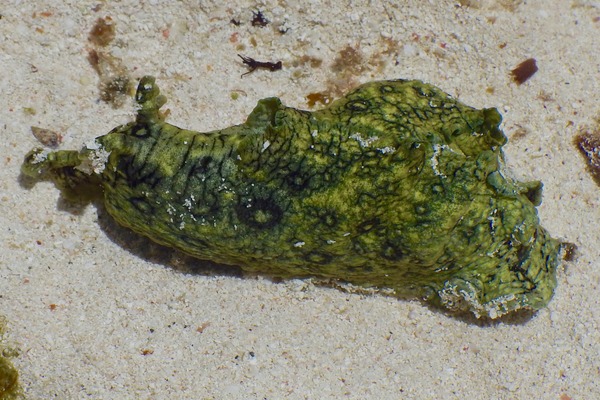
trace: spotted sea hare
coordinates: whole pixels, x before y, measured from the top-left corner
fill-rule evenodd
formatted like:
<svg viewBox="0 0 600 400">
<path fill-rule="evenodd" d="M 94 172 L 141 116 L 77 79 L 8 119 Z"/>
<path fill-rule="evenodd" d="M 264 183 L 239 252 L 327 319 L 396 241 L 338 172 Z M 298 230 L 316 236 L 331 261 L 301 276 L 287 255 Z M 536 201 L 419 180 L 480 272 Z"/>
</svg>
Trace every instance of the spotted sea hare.
<svg viewBox="0 0 600 400">
<path fill-rule="evenodd" d="M 186 130 L 166 123 L 159 109 L 166 102 L 151 76 L 141 79 L 136 96 L 139 109 L 135 121 L 116 128 L 80 151 L 33 150 L 26 156 L 22 172 L 37 179 L 50 178 L 67 194 L 82 188 L 102 191 L 106 209 L 118 223 L 163 245 L 170 246 L 201 259 L 239 266 L 244 270 L 276 277 L 313 277 L 340 280 L 361 286 L 393 289 L 401 297 L 418 297 L 451 310 L 467 310 L 478 316 L 495 318 L 518 308 L 541 309 L 552 298 L 561 244 L 540 227 L 536 209 L 541 200 L 541 182 L 517 182 L 504 174 L 501 148 L 507 141 L 499 126 L 502 118 L 495 108 L 478 110 L 462 104 L 431 85 L 413 80 L 395 80 L 366 83 L 322 110 L 311 112 L 283 106 L 278 98 L 261 99 L 243 124 L 205 133 Z"/>
</svg>

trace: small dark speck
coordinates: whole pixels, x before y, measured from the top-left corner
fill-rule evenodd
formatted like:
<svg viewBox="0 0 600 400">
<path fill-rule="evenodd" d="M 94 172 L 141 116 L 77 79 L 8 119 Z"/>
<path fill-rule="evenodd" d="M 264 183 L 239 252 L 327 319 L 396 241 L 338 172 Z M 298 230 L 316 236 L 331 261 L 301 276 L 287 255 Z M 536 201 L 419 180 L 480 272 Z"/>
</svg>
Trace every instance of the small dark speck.
<svg viewBox="0 0 600 400">
<path fill-rule="evenodd" d="M 575 257 L 575 255 L 577 251 L 577 247 L 575 244 L 571 243 L 564 243 L 563 246 L 563 259 L 566 261 L 573 261 Z"/>
<path fill-rule="evenodd" d="M 265 27 L 270 22 L 268 21 L 260 10 L 256 11 L 258 12 L 253 12 L 253 18 L 251 22 L 252 26 Z"/>
<path fill-rule="evenodd" d="M 536 64 L 536 60 L 534 58 L 530 58 L 517 65 L 518 66 L 511 71 L 511 73 L 514 81 L 519 85 L 523 83 L 533 76 L 538 70 L 538 68 Z"/>
<path fill-rule="evenodd" d="M 267 70 L 273 71 L 282 70 L 282 61 L 272 62 L 266 62 L 258 61 L 250 57 L 248 57 L 238 54 L 238 55 L 242 60 L 244 64 L 248 66 L 250 70 L 242 75 L 242 77 L 252 72 L 258 68 L 269 69 Z"/>
</svg>

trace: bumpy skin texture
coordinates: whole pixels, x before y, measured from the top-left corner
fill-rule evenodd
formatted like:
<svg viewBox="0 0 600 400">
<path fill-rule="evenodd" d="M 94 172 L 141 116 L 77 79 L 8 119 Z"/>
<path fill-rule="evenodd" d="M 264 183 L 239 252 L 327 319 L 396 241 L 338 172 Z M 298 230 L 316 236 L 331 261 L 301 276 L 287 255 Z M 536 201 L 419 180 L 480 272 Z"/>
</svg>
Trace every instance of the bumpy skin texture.
<svg viewBox="0 0 600 400">
<path fill-rule="evenodd" d="M 322 110 L 309 112 L 283 106 L 278 98 L 261 99 L 244 124 L 206 133 L 184 130 L 166 123 L 158 109 L 166 102 L 152 77 L 144 77 L 135 96 L 140 108 L 136 120 L 96 139 L 95 149 L 46 153 L 38 149 L 29 153 L 22 168 L 26 175 L 51 178 L 64 190 L 75 190 L 82 185 L 99 185 L 103 191 L 107 211 L 121 224 L 164 245 L 171 246 L 202 259 L 241 266 L 245 270 L 280 277 L 308 277 L 333 278 L 359 285 L 394 289 L 399 296 L 417 296 L 452 310 L 469 310 L 477 316 L 495 317 L 520 308 L 540 309 L 552 298 L 560 245 L 539 224 L 536 208 L 541 198 L 540 182 L 517 182 L 503 175 L 501 147 L 507 140 L 498 127 L 502 116 L 494 109 L 478 110 L 461 104 L 433 86 L 417 81 L 396 80 L 367 83 Z"/>
</svg>

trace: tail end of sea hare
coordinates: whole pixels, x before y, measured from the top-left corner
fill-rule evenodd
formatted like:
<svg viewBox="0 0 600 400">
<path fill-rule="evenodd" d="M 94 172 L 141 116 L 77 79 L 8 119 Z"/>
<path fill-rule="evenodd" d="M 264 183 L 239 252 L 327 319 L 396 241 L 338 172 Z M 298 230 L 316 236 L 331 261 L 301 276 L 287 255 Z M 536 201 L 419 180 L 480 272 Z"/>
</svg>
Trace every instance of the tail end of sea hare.
<svg viewBox="0 0 600 400">
<path fill-rule="evenodd" d="M 90 159 L 86 151 L 76 151 L 64 150 L 52 152 L 41 148 L 36 148 L 27 153 L 21 166 L 21 174 L 34 182 L 39 181 L 48 180 L 52 181 L 62 194 L 66 198 L 73 201 L 80 200 L 88 201 L 94 198 L 101 192 L 99 184 L 99 179 L 92 166 L 93 160 Z"/>
</svg>

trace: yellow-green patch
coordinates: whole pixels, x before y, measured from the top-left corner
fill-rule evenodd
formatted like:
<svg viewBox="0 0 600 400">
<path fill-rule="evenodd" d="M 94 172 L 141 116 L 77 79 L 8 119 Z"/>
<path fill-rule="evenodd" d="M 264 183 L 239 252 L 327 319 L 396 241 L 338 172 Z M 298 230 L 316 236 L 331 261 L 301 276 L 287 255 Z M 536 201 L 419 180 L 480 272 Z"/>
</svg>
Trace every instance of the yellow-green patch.
<svg viewBox="0 0 600 400">
<path fill-rule="evenodd" d="M 6 325 L 6 321 L 4 317 L 0 315 L 0 400 L 14 400 L 23 398 L 23 393 L 18 381 L 19 376 L 18 372 L 8 358 L 18 355 L 18 351 L 10 347 L 6 347 L 4 341 L 3 337 L 5 333 Z"/>
</svg>

